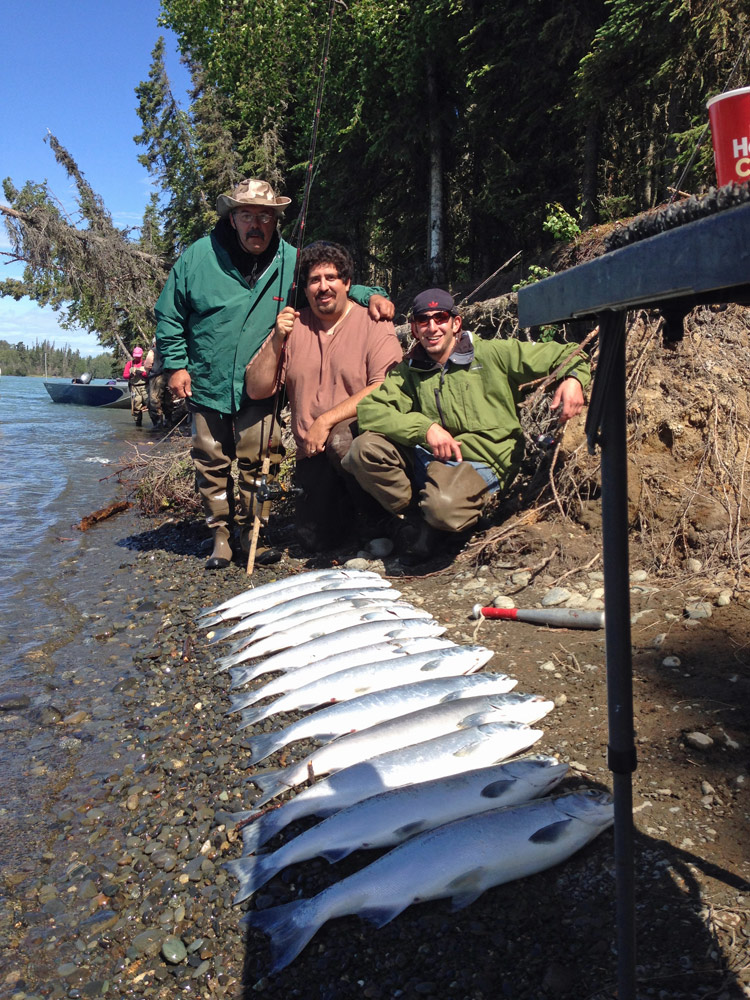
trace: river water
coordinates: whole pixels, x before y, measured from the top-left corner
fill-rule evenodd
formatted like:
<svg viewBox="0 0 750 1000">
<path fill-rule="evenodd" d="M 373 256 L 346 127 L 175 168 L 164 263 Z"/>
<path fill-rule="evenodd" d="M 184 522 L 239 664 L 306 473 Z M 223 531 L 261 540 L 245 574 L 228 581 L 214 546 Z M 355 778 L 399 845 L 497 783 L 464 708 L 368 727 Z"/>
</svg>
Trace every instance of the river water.
<svg viewBox="0 0 750 1000">
<path fill-rule="evenodd" d="M 45 795 L 45 781 L 61 781 L 74 759 L 79 766 L 87 754 L 103 755 L 109 729 L 114 730 L 118 701 L 113 689 L 118 678 L 132 671 L 132 651 L 150 640 L 158 625 L 130 609 L 140 592 L 134 554 L 122 540 L 141 527 L 135 514 L 116 515 L 84 533 L 76 528 L 82 518 L 123 497 L 115 473 L 133 458 L 133 447 L 151 448 L 163 433 L 135 427 L 129 410 L 107 410 L 52 403 L 40 379 L 2 376 L 0 380 L 0 535 L 3 541 L 0 581 L 0 705 L 0 759 L 4 788 L 0 808 L 3 848 L 10 856 L 28 851 L 29 818 Z M 64 738 L 76 724 L 55 724 L 76 709 L 83 709 L 96 720 L 96 742 L 71 742 L 78 748 L 72 757 Z M 115 631 L 111 619 L 116 615 L 123 619 Z M 18 713 L 7 702 L 21 702 Z"/>
<path fill-rule="evenodd" d="M 79 557 L 87 537 L 75 527 L 83 517 L 117 499 L 117 481 L 112 474 L 132 457 L 132 446 L 157 439 L 154 433 L 134 426 L 130 412 L 52 403 L 41 379 L 0 376 L 0 536 L 3 540 L 2 573 L 0 577 L 0 656 L 3 664 L 0 693 L 12 684 L 24 686 L 24 659 L 42 639 L 48 639 L 59 625 L 57 598 L 76 599 L 68 590 L 68 584 L 61 586 L 65 566 Z"/>
</svg>

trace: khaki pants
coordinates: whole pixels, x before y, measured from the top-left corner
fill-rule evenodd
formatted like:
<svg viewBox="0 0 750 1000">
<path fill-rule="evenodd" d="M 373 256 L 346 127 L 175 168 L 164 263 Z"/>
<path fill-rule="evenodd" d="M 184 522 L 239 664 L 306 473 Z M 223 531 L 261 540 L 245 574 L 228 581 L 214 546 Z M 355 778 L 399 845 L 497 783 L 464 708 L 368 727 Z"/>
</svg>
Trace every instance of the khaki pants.
<svg viewBox="0 0 750 1000">
<path fill-rule="evenodd" d="M 195 469 L 197 489 L 201 495 L 207 524 L 211 527 L 228 525 L 233 518 L 240 528 L 251 525 L 255 512 L 254 498 L 264 457 L 269 453 L 272 474 L 276 475 L 285 452 L 281 444 L 281 429 L 278 419 L 274 421 L 273 439 L 268 453 L 268 436 L 271 428 L 274 399 L 250 404 L 234 417 L 209 410 L 193 410 L 191 455 Z M 238 467 L 239 511 L 234 511 L 234 486 L 231 470 L 232 460 L 236 457 Z"/>
<path fill-rule="evenodd" d="M 491 493 L 490 488 L 480 474 L 466 461 L 453 467 L 434 460 L 427 467 L 427 480 L 417 499 L 413 478 L 413 449 L 401 447 L 382 435 L 372 432 L 365 432 L 356 438 L 341 466 L 354 477 L 362 488 L 379 502 L 382 507 L 394 514 L 402 513 L 416 501 L 422 516 L 433 528 L 454 533 L 468 530 L 476 524 Z"/>
</svg>

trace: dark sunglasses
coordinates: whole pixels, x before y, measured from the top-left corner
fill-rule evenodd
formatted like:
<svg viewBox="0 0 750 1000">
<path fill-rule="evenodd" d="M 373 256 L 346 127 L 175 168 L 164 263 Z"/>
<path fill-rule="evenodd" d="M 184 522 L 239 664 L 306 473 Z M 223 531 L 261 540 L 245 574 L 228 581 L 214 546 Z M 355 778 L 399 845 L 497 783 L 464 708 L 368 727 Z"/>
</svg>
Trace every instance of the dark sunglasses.
<svg viewBox="0 0 750 1000">
<path fill-rule="evenodd" d="M 441 326 L 447 323 L 452 318 L 452 314 L 448 311 L 440 311 L 429 315 L 423 314 L 415 315 L 414 320 L 415 324 L 420 327 L 428 327 L 431 320 L 435 321 L 436 325 Z"/>
</svg>

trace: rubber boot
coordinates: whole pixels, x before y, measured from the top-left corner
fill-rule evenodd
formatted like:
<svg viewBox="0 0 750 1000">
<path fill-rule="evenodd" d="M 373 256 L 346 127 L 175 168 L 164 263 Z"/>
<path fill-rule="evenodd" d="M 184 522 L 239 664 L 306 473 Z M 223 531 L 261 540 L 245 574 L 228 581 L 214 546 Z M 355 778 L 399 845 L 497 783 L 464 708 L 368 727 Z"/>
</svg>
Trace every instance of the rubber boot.
<svg viewBox="0 0 750 1000">
<path fill-rule="evenodd" d="M 212 527 L 213 543 L 213 549 L 211 555 L 205 565 L 205 569 L 209 570 L 224 569 L 228 567 L 232 559 L 233 552 L 230 543 L 230 532 L 227 524 L 222 524 Z"/>
</svg>

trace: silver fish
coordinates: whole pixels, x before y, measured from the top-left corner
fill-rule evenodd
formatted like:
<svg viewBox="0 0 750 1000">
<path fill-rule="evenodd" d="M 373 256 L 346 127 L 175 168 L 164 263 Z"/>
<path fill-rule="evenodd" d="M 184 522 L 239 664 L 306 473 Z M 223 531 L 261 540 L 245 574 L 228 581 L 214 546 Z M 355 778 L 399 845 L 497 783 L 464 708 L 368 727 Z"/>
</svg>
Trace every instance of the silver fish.
<svg viewBox="0 0 750 1000">
<path fill-rule="evenodd" d="M 254 773 L 250 779 L 264 794 L 254 804 L 260 808 L 272 799 L 311 778 L 338 771 L 386 752 L 420 743 L 450 732 L 496 722 L 535 723 L 551 711 L 555 703 L 535 695 L 515 695 L 510 702 L 501 695 L 493 696 L 482 695 L 425 707 L 341 737 L 313 751 L 301 760 L 284 768 Z"/>
<path fill-rule="evenodd" d="M 229 654 L 237 652 L 255 639 L 330 613 L 333 607 L 343 607 L 367 599 L 383 603 L 398 600 L 402 593 L 392 588 L 376 588 L 359 587 L 316 592 L 299 597 L 248 616 L 241 621 L 249 623 L 246 631 L 252 631 L 252 638 L 241 633 L 228 649 Z M 227 637 L 224 629 L 216 631 L 210 641 L 214 642 Z"/>
<path fill-rule="evenodd" d="M 496 695 L 508 693 L 516 682 L 502 674 L 474 673 L 467 675 L 453 675 L 408 683 L 364 694 L 349 700 L 339 701 L 297 720 L 281 730 L 257 735 L 249 743 L 252 763 L 256 764 L 293 741 L 308 739 L 328 741 L 348 733 L 357 731 L 426 706 L 483 694 Z"/>
<path fill-rule="evenodd" d="M 446 627 L 431 619 L 408 618 L 396 619 L 389 621 L 376 621 L 357 624 L 341 631 L 320 637 L 275 654 L 252 666 L 235 669 L 232 687 L 238 687 L 265 673 L 276 671 L 284 672 L 297 669 L 318 660 L 331 656 L 335 653 L 364 647 L 376 642 L 391 639 L 440 636 L 446 631 Z"/>
<path fill-rule="evenodd" d="M 379 792 L 425 780 L 441 775 L 445 777 L 505 760 L 527 749 L 542 737 L 543 732 L 517 723 L 492 723 L 451 733 L 408 747 L 390 751 L 335 773 L 311 785 L 277 808 L 263 813 L 243 829 L 243 844 L 247 853 L 254 851 L 293 820 L 310 815 L 325 816 Z M 254 812 L 234 814 L 236 823 L 256 817 Z"/>
<path fill-rule="evenodd" d="M 414 902 L 450 897 L 456 910 L 467 906 L 491 887 L 534 874 L 566 860 L 614 822 L 612 798 L 608 794 L 590 789 L 488 812 L 456 820 L 408 840 L 363 869 L 311 898 L 247 914 L 242 922 L 264 931 L 272 937 L 273 973 L 288 965 L 328 919 L 356 913 L 381 928 Z"/>
<path fill-rule="evenodd" d="M 387 660 L 369 658 L 378 654 L 381 644 L 361 650 L 361 662 L 353 661 L 351 655 L 343 654 L 318 661 L 273 679 L 257 689 L 233 699 L 228 712 L 244 710 L 271 695 L 280 694 L 284 696 L 268 705 L 243 714 L 241 728 L 281 711 L 312 707 L 320 704 L 346 700 L 371 691 L 382 690 L 400 682 L 415 681 L 461 673 L 471 673 L 483 665 L 494 654 L 483 647 L 434 646 L 429 643 L 439 640 L 428 638 L 403 641 L 400 648 L 405 655 L 388 655 Z M 341 667 L 346 661 L 355 665 Z"/>
<path fill-rule="evenodd" d="M 206 617 L 223 612 L 247 601 L 259 595 L 289 588 L 302 583 L 345 575 L 350 578 L 372 578 L 380 575 L 371 571 L 346 570 L 337 566 L 309 571 L 275 580 L 268 583 L 252 587 L 213 607 L 202 609 L 199 613 L 199 617 Z"/>
<path fill-rule="evenodd" d="M 229 861 L 223 866 L 241 881 L 234 903 L 241 902 L 287 866 L 318 856 L 333 864 L 357 850 L 391 847 L 413 836 L 459 818 L 528 801 L 546 794 L 561 782 L 569 767 L 552 756 L 532 755 L 501 764 L 477 769 L 445 778 L 441 777 L 379 793 L 339 811 L 291 840 L 272 853 Z"/>
<path fill-rule="evenodd" d="M 415 619 L 434 620 L 431 614 L 404 602 L 392 601 L 380 604 L 365 599 L 358 607 L 333 608 L 324 616 L 299 623 L 295 626 L 284 629 L 250 642 L 240 652 L 217 659 L 216 665 L 219 670 L 225 670 L 251 659 L 257 659 L 282 650 L 298 646 L 313 639 L 331 635 L 367 621 L 387 621 L 395 619 Z"/>
<path fill-rule="evenodd" d="M 216 615 L 199 619 L 197 623 L 200 627 L 206 627 L 225 622 L 244 618 L 248 615 L 257 611 L 263 611 L 271 607 L 279 605 L 295 597 L 323 591 L 350 589 L 354 581 L 350 576 L 337 575 L 316 580 L 310 580 L 252 596 L 244 602 Z M 368 589 L 390 589 L 390 582 L 374 575 L 367 580 Z"/>
</svg>

